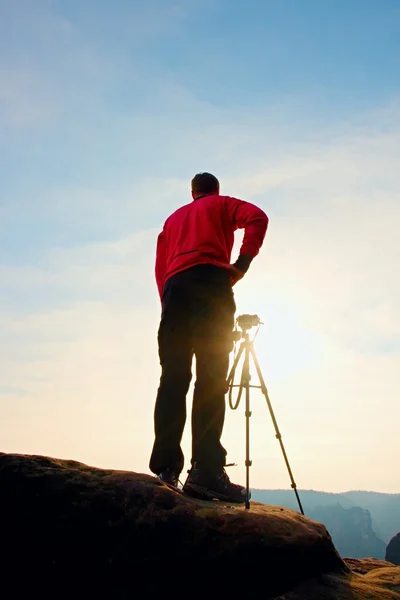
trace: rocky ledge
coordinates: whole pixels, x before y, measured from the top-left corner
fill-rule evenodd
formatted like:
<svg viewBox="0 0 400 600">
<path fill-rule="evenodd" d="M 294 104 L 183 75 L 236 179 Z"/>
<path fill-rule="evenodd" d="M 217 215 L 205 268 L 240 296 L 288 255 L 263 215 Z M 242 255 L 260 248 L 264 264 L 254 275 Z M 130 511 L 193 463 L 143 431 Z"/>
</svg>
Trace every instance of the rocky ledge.
<svg viewBox="0 0 400 600">
<path fill-rule="evenodd" d="M 149 475 L 132 472 L 100 469 L 74 461 L 38 456 L 0 453 L 0 526 L 2 546 L 2 587 L 13 591 L 9 598 L 35 597 L 103 598 L 124 599 L 143 594 L 152 599 L 165 592 L 172 595 L 180 593 L 193 598 L 241 597 L 241 593 L 262 594 L 263 600 L 329 600 L 400 599 L 400 568 L 388 562 L 371 559 L 358 560 L 339 556 L 325 527 L 293 510 L 251 502 L 250 511 L 243 506 L 194 500 L 168 487 Z"/>
<path fill-rule="evenodd" d="M 387 547 L 385 556 L 386 560 L 391 562 L 396 565 L 400 565 L 400 531 L 391 539 Z"/>
</svg>

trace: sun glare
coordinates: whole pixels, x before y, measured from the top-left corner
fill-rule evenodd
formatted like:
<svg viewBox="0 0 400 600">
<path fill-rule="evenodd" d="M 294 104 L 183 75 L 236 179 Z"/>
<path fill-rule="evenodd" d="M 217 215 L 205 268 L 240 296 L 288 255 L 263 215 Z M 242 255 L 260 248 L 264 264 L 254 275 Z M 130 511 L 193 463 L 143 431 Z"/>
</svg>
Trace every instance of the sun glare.
<svg viewBox="0 0 400 600">
<path fill-rule="evenodd" d="M 251 338 L 254 338 L 254 347 L 262 371 L 266 370 L 269 376 L 278 379 L 288 377 L 311 368 L 324 359 L 325 353 L 322 347 L 322 340 L 317 333 L 309 329 L 303 324 L 299 310 L 289 305 L 282 299 L 270 297 L 262 306 L 262 313 L 253 313 L 258 315 L 263 323 L 260 327 L 255 338 L 256 327 L 250 331 Z M 246 306 L 255 309 L 254 302 L 255 295 L 250 291 L 240 294 L 240 307 L 238 301 L 238 308 Z"/>
</svg>

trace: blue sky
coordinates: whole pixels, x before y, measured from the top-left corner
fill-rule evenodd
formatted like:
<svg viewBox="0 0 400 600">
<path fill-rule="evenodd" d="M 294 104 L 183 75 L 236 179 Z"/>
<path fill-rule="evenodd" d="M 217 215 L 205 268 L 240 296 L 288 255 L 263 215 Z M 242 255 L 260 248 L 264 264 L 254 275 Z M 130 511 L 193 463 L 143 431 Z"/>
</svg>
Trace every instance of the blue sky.
<svg viewBox="0 0 400 600">
<path fill-rule="evenodd" d="M 400 6 L 395 0 L 278 1 L 162 0 L 106 2 L 0 0 L 0 326 L 2 333 L 0 384 L 1 431 L 5 451 L 33 452 L 74 458 L 94 464 L 146 472 L 152 437 L 152 408 L 159 375 L 156 346 L 159 306 L 153 272 L 155 237 L 168 213 L 189 200 L 189 182 L 194 173 L 207 169 L 219 176 L 224 192 L 259 203 L 271 218 L 264 249 L 236 292 L 239 311 L 258 313 L 267 324 L 257 343 L 277 407 L 277 416 L 300 475 L 298 486 L 339 491 L 353 487 L 400 492 L 400 483 L 389 465 L 400 449 L 395 426 L 399 419 L 400 286 L 398 282 L 400 205 L 400 75 Z M 284 469 L 262 400 L 254 427 L 254 483 L 261 487 L 287 487 Z M 236 413 L 227 417 L 226 443 L 234 461 L 242 465 L 243 425 Z"/>
</svg>

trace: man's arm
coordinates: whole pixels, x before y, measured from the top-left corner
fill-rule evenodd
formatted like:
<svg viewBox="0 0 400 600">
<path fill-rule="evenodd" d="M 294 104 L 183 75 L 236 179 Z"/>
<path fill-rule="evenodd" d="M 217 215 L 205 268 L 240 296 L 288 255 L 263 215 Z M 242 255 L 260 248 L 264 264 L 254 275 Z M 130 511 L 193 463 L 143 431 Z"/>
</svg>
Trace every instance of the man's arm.
<svg viewBox="0 0 400 600">
<path fill-rule="evenodd" d="M 159 295 L 161 301 L 163 292 L 165 275 L 166 261 L 165 236 L 164 229 L 159 235 L 157 241 L 156 251 L 155 274 Z"/>
<path fill-rule="evenodd" d="M 269 223 L 269 219 L 263 210 L 251 203 L 241 200 L 235 199 L 235 204 L 233 208 L 233 220 L 236 228 L 245 230 L 243 239 L 238 259 L 233 265 L 243 276 L 249 268 L 252 261 L 258 254 L 263 243 Z"/>
</svg>

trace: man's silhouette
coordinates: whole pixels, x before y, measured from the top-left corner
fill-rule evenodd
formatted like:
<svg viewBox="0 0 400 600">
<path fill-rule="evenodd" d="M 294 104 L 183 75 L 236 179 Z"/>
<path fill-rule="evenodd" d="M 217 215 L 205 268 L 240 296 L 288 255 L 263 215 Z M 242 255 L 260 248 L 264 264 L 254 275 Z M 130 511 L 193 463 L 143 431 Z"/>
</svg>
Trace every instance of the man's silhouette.
<svg viewBox="0 0 400 600">
<path fill-rule="evenodd" d="M 233 347 L 232 336 L 236 308 L 232 286 L 244 275 L 263 244 L 268 225 L 268 217 L 261 209 L 250 203 L 233 197 L 220 195 L 219 179 L 209 173 L 199 173 L 192 179 L 191 188 L 193 201 L 178 209 L 166 220 L 157 242 L 155 273 L 162 306 L 162 312 L 158 335 L 159 356 L 162 371 L 154 412 L 155 439 L 150 460 L 150 470 L 168 484 L 176 487 L 184 464 L 181 441 L 186 419 L 186 397 L 192 377 L 192 358 L 196 357 L 196 373 L 192 409 L 192 443 L 191 468 L 183 489 L 188 494 L 202 498 L 217 498 L 232 502 L 245 502 L 245 488 L 231 482 L 225 470 L 227 452 L 220 442 L 225 418 L 225 387 L 230 353 Z M 231 255 L 234 242 L 234 231 L 244 228 L 244 236 L 238 259 L 232 266 Z"/>
</svg>

